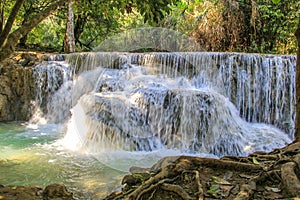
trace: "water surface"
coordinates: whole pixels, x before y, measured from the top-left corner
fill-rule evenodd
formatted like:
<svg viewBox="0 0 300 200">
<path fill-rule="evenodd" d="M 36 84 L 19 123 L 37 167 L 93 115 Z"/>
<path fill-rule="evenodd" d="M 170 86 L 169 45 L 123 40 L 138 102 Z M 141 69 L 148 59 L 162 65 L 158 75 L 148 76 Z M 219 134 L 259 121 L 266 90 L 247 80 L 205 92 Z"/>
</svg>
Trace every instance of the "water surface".
<svg viewBox="0 0 300 200">
<path fill-rule="evenodd" d="M 58 125 L 28 126 L 28 124 L 16 122 L 17 123 L 0 123 L 0 183 L 4 185 L 34 185 L 43 187 L 52 183 L 63 183 L 80 199 L 100 198 L 106 195 L 116 188 L 120 183 L 122 176 L 128 172 L 116 170 L 102 163 L 93 156 L 82 153 L 65 150 L 57 141 L 63 135 Z"/>
</svg>

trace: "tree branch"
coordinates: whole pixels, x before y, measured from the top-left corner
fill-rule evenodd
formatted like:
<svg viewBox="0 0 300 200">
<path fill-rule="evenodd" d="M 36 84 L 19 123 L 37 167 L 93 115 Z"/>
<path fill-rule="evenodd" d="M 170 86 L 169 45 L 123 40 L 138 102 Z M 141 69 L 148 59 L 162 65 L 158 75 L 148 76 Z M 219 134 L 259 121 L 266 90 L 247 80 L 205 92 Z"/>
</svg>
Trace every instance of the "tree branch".
<svg viewBox="0 0 300 200">
<path fill-rule="evenodd" d="M 49 7 L 33 16 L 31 19 L 26 22 L 20 27 L 13 32 L 9 34 L 6 42 L 0 52 L 0 62 L 1 62 L 7 58 L 14 52 L 15 48 L 18 43 L 19 39 L 26 35 L 28 33 L 42 21 L 54 11 L 59 7 L 64 5 L 69 0 L 55 0 Z"/>
<path fill-rule="evenodd" d="M 4 46 L 5 44 L 5 42 L 10 32 L 14 22 L 20 9 L 23 4 L 25 0 L 17 0 L 14 6 L 11 11 L 8 19 L 3 30 L 0 35 L 0 48 Z"/>
</svg>

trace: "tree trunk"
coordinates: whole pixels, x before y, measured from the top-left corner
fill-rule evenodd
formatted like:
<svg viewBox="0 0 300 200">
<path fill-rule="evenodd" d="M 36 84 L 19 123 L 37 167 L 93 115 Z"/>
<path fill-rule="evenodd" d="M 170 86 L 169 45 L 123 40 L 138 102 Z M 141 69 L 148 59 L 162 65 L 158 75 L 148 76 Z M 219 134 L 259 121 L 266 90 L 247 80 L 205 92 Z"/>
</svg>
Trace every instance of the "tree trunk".
<svg viewBox="0 0 300 200">
<path fill-rule="evenodd" d="M 1 62 L 7 58 L 14 52 L 15 48 L 15 47 L 18 43 L 19 39 L 26 35 L 28 33 L 55 10 L 59 7 L 64 5 L 68 0 L 57 0 L 49 6 L 44 10 L 38 13 L 20 27 L 10 34 L 8 35 L 7 40 L 0 52 L 0 62 Z"/>
<path fill-rule="evenodd" d="M 78 15 L 77 16 L 77 17 L 75 21 L 74 33 L 75 43 L 79 44 L 82 49 L 83 45 L 80 40 L 80 37 L 84 30 L 84 27 L 87 19 L 85 15 L 84 14 L 80 14 Z"/>
<path fill-rule="evenodd" d="M 3 30 L 0 35 L 0 48 L 4 46 L 5 44 L 5 42 L 10 32 L 14 22 L 20 9 L 23 4 L 25 0 L 17 0 L 14 6 L 11 11 L 8 19 Z"/>
<path fill-rule="evenodd" d="M 300 142 L 300 13 L 299 15 L 298 22 L 298 26 L 296 31 L 295 34 L 297 40 L 298 46 L 297 57 L 296 72 L 296 109 L 296 113 L 295 128 L 296 126 L 295 135 L 296 141 Z"/>
<path fill-rule="evenodd" d="M 4 22 L 5 24 L 4 17 L 4 4 L 3 0 L 0 0 L 0 36 L 4 28 Z"/>
<path fill-rule="evenodd" d="M 74 13 L 72 7 L 73 2 L 69 2 L 68 5 L 68 13 L 66 23 L 66 30 L 64 40 L 64 52 L 66 53 L 70 53 L 75 52 L 76 46 L 75 47 L 74 29 Z"/>
</svg>

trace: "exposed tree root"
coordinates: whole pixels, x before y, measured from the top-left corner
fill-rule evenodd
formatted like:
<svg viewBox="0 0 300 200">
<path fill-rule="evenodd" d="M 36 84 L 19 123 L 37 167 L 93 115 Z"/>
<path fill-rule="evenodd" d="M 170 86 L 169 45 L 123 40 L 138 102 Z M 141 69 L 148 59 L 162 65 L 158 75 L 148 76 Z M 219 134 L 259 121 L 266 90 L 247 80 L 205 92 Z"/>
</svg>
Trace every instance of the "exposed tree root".
<svg viewBox="0 0 300 200">
<path fill-rule="evenodd" d="M 245 157 L 240 157 L 228 156 L 221 159 L 204 158 L 183 156 L 179 157 L 169 157 L 163 159 L 153 166 L 148 174 L 140 173 L 141 181 L 136 181 L 130 182 L 128 178 L 123 182 L 126 186 L 120 194 L 114 193 L 107 197 L 106 200 L 125 199 L 131 200 L 158 199 L 181 199 L 185 200 L 220 199 L 231 199 L 240 200 L 253 199 L 257 200 L 270 199 L 284 199 L 287 197 L 300 197 L 300 182 L 299 178 L 300 164 L 300 143 L 297 143 L 283 149 L 277 149 L 270 153 L 259 152 Z M 130 184 L 125 183 L 127 179 Z M 138 176 L 134 174 L 128 176 Z M 137 183 L 132 186 L 131 183 Z"/>
<path fill-rule="evenodd" d="M 164 190 L 170 191 L 175 193 L 179 195 L 183 200 L 193 200 L 195 199 L 191 197 L 181 186 L 177 185 L 164 183 L 164 184 L 161 185 L 161 188 Z"/>
<path fill-rule="evenodd" d="M 243 184 L 240 191 L 234 199 L 235 200 L 246 200 L 250 199 L 253 192 L 250 186 L 246 184 L 244 186 Z"/>
<path fill-rule="evenodd" d="M 193 158 L 186 156 L 181 156 L 177 161 L 177 163 L 181 165 L 186 167 L 187 169 L 191 169 L 196 168 L 193 166 L 201 167 L 199 166 L 206 167 L 207 167 L 215 169 L 224 169 L 231 170 L 233 169 L 237 171 L 246 171 L 257 172 L 263 169 L 262 168 L 262 167 L 258 165 L 239 162 L 228 160 L 220 160 L 211 158 L 207 158 L 191 157 Z"/>
<path fill-rule="evenodd" d="M 195 173 L 195 177 L 198 189 L 198 195 L 199 193 L 198 198 L 199 200 L 202 199 L 203 199 L 204 192 L 203 191 L 203 187 L 200 180 L 200 176 L 199 172 L 195 170 L 194 173 Z"/>
<path fill-rule="evenodd" d="M 283 187 L 286 191 L 287 194 L 294 196 L 300 196 L 300 182 L 296 174 L 295 173 L 296 164 L 292 162 L 291 162 L 284 164 L 281 168 L 281 175 L 282 179 Z"/>
<path fill-rule="evenodd" d="M 151 183 L 154 182 L 155 179 L 151 179 L 153 180 L 149 182 L 148 183 L 147 185 L 143 185 L 143 187 L 139 188 L 135 191 L 130 194 L 129 199 L 134 199 L 139 200 L 143 194 L 144 194 L 154 189 L 159 186 L 161 187 L 162 185 L 167 184 L 164 182 L 172 182 L 172 180 L 168 179 L 163 179 L 152 185 Z"/>
</svg>

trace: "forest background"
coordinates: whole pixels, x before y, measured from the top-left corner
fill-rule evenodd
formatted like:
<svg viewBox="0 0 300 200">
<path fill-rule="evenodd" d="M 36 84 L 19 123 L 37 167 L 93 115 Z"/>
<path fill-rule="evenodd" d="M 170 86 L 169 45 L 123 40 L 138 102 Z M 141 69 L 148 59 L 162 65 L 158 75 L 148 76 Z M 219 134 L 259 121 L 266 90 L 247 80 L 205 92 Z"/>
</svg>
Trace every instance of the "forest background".
<svg viewBox="0 0 300 200">
<path fill-rule="evenodd" d="M 20 39 L 13 42 L 20 48 L 57 52 L 90 51 L 96 46 L 107 38 L 118 33 L 131 29 L 145 27 L 162 27 L 178 31 L 189 36 L 194 39 L 207 51 L 227 51 L 284 54 L 297 54 L 297 41 L 294 34 L 297 27 L 300 4 L 300 0 L 181 0 L 143 0 L 78 0 L 74 1 L 60 0 L 0 0 L 0 44 L 4 51 L 5 29 L 12 15 L 15 11 L 15 16 L 11 24 L 10 34 L 23 26 L 33 23 L 41 13 L 47 14 L 40 22 L 18 35 Z M 70 50 L 68 47 L 70 40 L 73 46 Z M 68 23 L 74 26 L 68 26 Z"/>
</svg>

